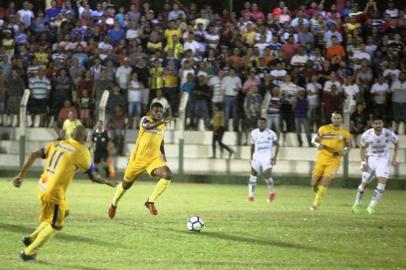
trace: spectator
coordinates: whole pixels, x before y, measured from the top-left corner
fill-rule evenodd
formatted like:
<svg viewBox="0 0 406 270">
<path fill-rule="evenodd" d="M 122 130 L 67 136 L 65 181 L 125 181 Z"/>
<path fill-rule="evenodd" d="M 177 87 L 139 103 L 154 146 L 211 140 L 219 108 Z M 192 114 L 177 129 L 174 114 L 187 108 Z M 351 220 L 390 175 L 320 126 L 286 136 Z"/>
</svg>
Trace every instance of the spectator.
<svg viewBox="0 0 406 270">
<path fill-rule="evenodd" d="M 368 127 L 368 116 L 362 103 L 357 103 L 356 108 L 356 110 L 351 114 L 350 119 L 350 131 L 353 136 L 353 141 L 356 148 L 359 148 L 359 135 L 363 133 Z"/>
<path fill-rule="evenodd" d="M 344 100 L 344 96 L 342 92 L 338 91 L 337 87 L 334 83 L 331 87 L 331 90 L 327 92 L 323 92 L 321 107 L 321 112 L 323 120 L 324 120 L 323 123 L 329 123 L 331 120 L 331 114 L 334 112 L 341 112 L 342 110 L 342 105 Z"/>
<path fill-rule="evenodd" d="M 127 118 L 124 110 L 123 107 L 118 106 L 114 108 L 114 110 L 113 114 L 110 120 L 110 125 L 109 125 L 113 133 L 113 137 L 112 138 L 114 146 L 117 151 L 117 155 L 122 156 L 124 155 L 124 147 L 125 135 L 127 127 Z"/>
<path fill-rule="evenodd" d="M 114 86 L 113 89 L 112 93 L 109 96 L 109 98 L 107 103 L 106 112 L 107 116 L 109 117 L 112 115 L 114 108 L 118 106 L 121 107 L 125 107 L 127 102 L 127 100 L 125 96 L 121 93 L 120 94 L 120 90 L 119 86 Z"/>
<path fill-rule="evenodd" d="M 294 98 L 293 102 L 293 106 L 295 122 L 295 126 L 296 134 L 298 141 L 299 147 L 303 146 L 302 136 L 301 138 L 302 126 L 303 126 L 308 144 L 309 147 L 311 147 L 311 135 L 308 117 L 308 110 L 309 106 L 308 99 L 307 100 L 305 89 L 300 89 L 298 92 L 297 96 Z"/>
<path fill-rule="evenodd" d="M 6 81 L 6 86 L 8 97 L 7 105 L 7 109 L 9 116 L 9 120 L 10 124 L 14 127 L 18 125 L 19 123 L 19 119 L 18 115 L 19 115 L 20 102 L 24 92 L 25 86 L 24 80 L 21 78 L 16 69 L 11 70 L 11 77 L 10 79 Z"/>
<path fill-rule="evenodd" d="M 399 131 L 399 126 L 402 121 L 404 126 L 406 125 L 406 73 L 402 72 L 399 77 L 399 80 L 395 81 L 392 85 L 391 87 L 392 95 L 392 104 L 393 112 L 395 123 L 395 131 L 398 135 Z M 404 129 L 406 130 L 405 126 Z"/>
<path fill-rule="evenodd" d="M 229 119 L 232 118 L 233 120 L 233 130 L 236 131 L 238 130 L 238 116 L 237 112 L 238 108 L 238 95 L 242 87 L 241 80 L 236 74 L 234 69 L 230 69 L 228 74 L 224 77 L 222 86 L 224 90 L 225 96 L 224 102 L 225 106 L 224 108 L 225 114 L 224 121 L 224 125 L 227 131 L 229 124 Z"/>
<path fill-rule="evenodd" d="M 216 153 L 217 143 L 218 143 L 220 147 L 221 157 L 223 156 L 224 149 L 226 149 L 229 153 L 229 158 L 231 158 L 234 153 L 234 151 L 229 147 L 222 142 L 223 136 L 225 131 L 224 122 L 224 114 L 222 110 L 221 111 L 221 106 L 217 104 L 214 104 L 213 109 L 213 116 L 211 120 L 211 122 L 213 130 L 212 147 L 212 151 L 213 155 L 212 155 L 211 159 L 216 159 L 217 157 Z"/>
<path fill-rule="evenodd" d="M 273 88 L 271 92 L 271 97 L 267 111 L 267 124 L 268 128 L 274 130 L 277 134 L 279 139 L 279 135 L 281 131 L 280 116 L 280 110 L 281 104 L 280 91 L 279 87 L 275 86 Z"/>
<path fill-rule="evenodd" d="M 85 89 L 83 89 L 80 98 L 78 98 L 79 117 L 80 121 L 84 124 L 85 127 L 90 128 L 92 124 L 91 115 L 91 110 L 93 107 L 93 101 L 91 97 L 90 96 L 90 91 Z"/>
<path fill-rule="evenodd" d="M 29 78 L 29 86 L 31 93 L 30 97 L 30 101 L 29 111 L 31 115 L 31 120 L 35 127 L 39 127 L 39 126 L 43 127 L 45 125 L 46 115 L 48 111 L 48 107 L 49 99 L 50 95 L 51 85 L 50 81 L 45 77 L 45 70 L 39 68 L 37 75 Z"/>
<path fill-rule="evenodd" d="M 310 82 L 306 84 L 306 94 L 308 101 L 309 108 L 308 109 L 308 116 L 310 129 L 312 132 L 316 131 L 319 125 L 320 121 L 320 101 L 319 97 L 320 93 L 322 87 L 320 83 L 318 83 L 318 77 L 317 75 L 313 75 Z"/>
<path fill-rule="evenodd" d="M 248 139 L 250 131 L 256 128 L 258 119 L 261 117 L 261 108 L 262 98 L 260 94 L 259 95 L 257 86 L 254 85 L 250 87 L 250 88 L 244 99 L 243 107 L 245 116 L 245 123 L 244 127 L 245 135 L 245 141 L 247 146 L 248 144 Z"/>
<path fill-rule="evenodd" d="M 60 134 L 60 138 L 63 138 L 67 140 L 71 139 L 71 136 L 74 129 L 78 126 L 82 125 L 82 124 L 78 118 L 77 120 L 77 115 L 76 110 L 69 112 L 68 117 L 63 123 L 63 125 L 62 130 Z"/>
<path fill-rule="evenodd" d="M 209 117 L 209 103 L 211 99 L 212 93 L 210 87 L 207 85 L 205 77 L 203 75 L 199 75 L 197 83 L 192 93 L 192 98 L 194 109 L 193 115 L 191 123 L 192 127 L 198 128 L 199 120 L 203 119 L 205 129 L 208 128 L 210 120 Z"/>
<path fill-rule="evenodd" d="M 372 86 L 370 90 L 371 95 L 372 93 L 373 101 L 373 109 L 374 107 L 373 113 L 380 116 L 385 117 L 387 98 L 390 92 L 390 88 L 388 84 L 385 82 L 385 78 L 381 75 L 380 75 L 377 80 Z"/>
</svg>

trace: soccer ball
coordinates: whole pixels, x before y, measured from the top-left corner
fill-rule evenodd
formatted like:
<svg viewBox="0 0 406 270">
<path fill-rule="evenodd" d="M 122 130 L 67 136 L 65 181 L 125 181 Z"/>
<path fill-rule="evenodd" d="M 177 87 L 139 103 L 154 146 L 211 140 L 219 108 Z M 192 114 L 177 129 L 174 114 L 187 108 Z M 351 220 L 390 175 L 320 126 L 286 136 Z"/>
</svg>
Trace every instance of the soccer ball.
<svg viewBox="0 0 406 270">
<path fill-rule="evenodd" d="M 204 225 L 204 223 L 202 219 L 198 216 L 193 216 L 188 219 L 186 226 L 189 231 L 191 231 L 200 232 L 200 231 Z"/>
</svg>

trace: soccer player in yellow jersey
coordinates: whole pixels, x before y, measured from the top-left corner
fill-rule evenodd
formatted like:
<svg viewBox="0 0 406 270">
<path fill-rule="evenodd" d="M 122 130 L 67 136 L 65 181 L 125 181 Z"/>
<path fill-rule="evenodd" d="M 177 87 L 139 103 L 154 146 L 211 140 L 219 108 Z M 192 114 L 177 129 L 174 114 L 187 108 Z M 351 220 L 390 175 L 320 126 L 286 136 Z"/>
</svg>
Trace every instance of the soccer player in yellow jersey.
<svg viewBox="0 0 406 270">
<path fill-rule="evenodd" d="M 171 182 L 172 173 L 166 164 L 166 160 L 164 148 L 164 133 L 166 129 L 165 125 L 167 121 L 163 119 L 163 114 L 164 110 L 162 104 L 158 102 L 151 103 L 149 114 L 141 119 L 138 136 L 135 147 L 129 159 L 122 183 L 118 185 L 110 206 L 108 213 L 109 217 L 113 219 L 115 215 L 118 203 L 124 194 L 132 185 L 137 178 L 145 171 L 152 177 L 159 177 L 160 179 L 152 193 L 145 203 L 145 205 L 149 210 L 152 215 L 157 215 L 158 212 L 155 206 L 156 199 L 164 192 Z"/>
<path fill-rule="evenodd" d="M 341 157 L 346 153 L 350 151 L 351 134 L 342 127 L 342 115 L 337 112 L 333 112 L 331 119 L 332 124 L 321 126 L 311 142 L 315 145 L 319 151 L 312 174 L 311 184 L 315 193 L 316 193 L 313 204 L 310 210 L 315 211 L 319 208 L 321 201 L 325 194 L 330 183 L 335 177 L 341 162 Z"/>
<path fill-rule="evenodd" d="M 96 173 L 95 168 L 91 160 L 90 152 L 84 144 L 86 142 L 87 132 L 83 126 L 79 126 L 74 129 L 70 140 L 58 141 L 49 143 L 40 149 L 32 153 L 21 169 L 18 175 L 13 178 L 13 185 L 18 188 L 22 185 L 23 179 L 31 166 L 35 160 L 41 158 L 46 159 L 43 172 L 38 183 L 38 194 L 41 201 L 40 218 L 41 223 L 37 229 L 31 234 L 22 238 L 22 243 L 27 246 L 20 254 L 20 258 L 24 261 L 31 261 L 35 260 L 37 254 L 37 250 L 54 235 L 56 231 L 61 230 L 64 224 L 64 220 L 68 213 L 68 208 L 65 195 L 69 185 L 71 183 L 77 169 L 79 168 L 87 172 L 89 176 L 93 181 L 106 184 L 115 187 L 115 181 L 102 178 L 101 176 Z"/>
</svg>

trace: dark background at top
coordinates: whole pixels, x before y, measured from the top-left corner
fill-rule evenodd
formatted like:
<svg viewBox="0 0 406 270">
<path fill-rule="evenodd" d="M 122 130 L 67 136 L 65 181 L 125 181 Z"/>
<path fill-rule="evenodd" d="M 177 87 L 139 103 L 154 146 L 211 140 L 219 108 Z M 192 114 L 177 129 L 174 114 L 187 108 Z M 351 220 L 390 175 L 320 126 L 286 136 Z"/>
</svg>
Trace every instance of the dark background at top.
<svg viewBox="0 0 406 270">
<path fill-rule="evenodd" d="M 222 9 L 228 9 L 229 5 L 229 0 L 181 0 L 182 3 L 187 6 L 192 2 L 196 3 L 200 7 L 206 4 L 210 4 L 215 12 L 221 12 Z M 257 0 L 255 1 L 250 1 L 256 3 L 260 6 L 261 10 L 267 12 L 271 10 L 277 6 L 280 0 Z M 159 10 L 162 6 L 165 1 L 159 0 L 150 0 L 141 2 L 149 2 L 154 10 Z M 306 1 L 290 0 L 285 0 L 287 5 L 291 10 L 297 7 Z M 113 0 L 110 2 L 117 6 L 122 6 L 129 7 L 131 0 Z M 239 0 L 233 0 L 233 8 L 236 12 L 242 9 L 245 1 Z M 10 2 L 14 2 L 18 8 L 22 7 L 21 6 L 23 1 L 18 1 L 0 0 L 0 6 L 7 7 Z M 379 9 L 384 10 L 387 6 L 388 1 L 376 0 Z M 39 7 L 44 7 L 44 0 L 30 0 L 36 6 L 36 10 Z M 335 0 L 325 0 L 325 8 L 328 9 L 332 3 L 335 3 Z M 397 0 L 395 5 L 399 8 L 404 8 L 405 4 L 400 4 L 405 0 Z M 365 4 L 368 0 L 360 0 L 358 1 L 353 1 L 360 4 L 360 8 L 363 9 Z M 91 7 L 94 7 L 96 3 L 103 1 L 98 0 L 90 0 Z M 173 1 L 168 1 L 169 3 L 173 3 Z"/>
</svg>

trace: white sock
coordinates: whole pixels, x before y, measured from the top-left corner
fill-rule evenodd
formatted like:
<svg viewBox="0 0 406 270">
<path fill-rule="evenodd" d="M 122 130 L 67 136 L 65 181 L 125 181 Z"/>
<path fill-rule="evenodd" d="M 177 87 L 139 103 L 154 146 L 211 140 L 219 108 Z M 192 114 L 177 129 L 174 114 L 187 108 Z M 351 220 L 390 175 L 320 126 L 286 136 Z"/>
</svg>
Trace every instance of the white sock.
<svg viewBox="0 0 406 270">
<path fill-rule="evenodd" d="M 365 190 L 363 186 L 361 183 L 358 187 L 358 189 L 356 197 L 355 204 L 360 205 L 358 204 L 362 204 L 363 196 L 366 189 Z"/>
<path fill-rule="evenodd" d="M 386 184 L 378 183 L 376 188 L 375 189 L 374 194 L 369 205 L 369 207 L 374 208 L 377 204 L 381 198 L 385 189 Z"/>
<path fill-rule="evenodd" d="M 254 195 L 255 188 L 257 180 L 257 176 L 250 175 L 248 186 L 248 195 L 249 197 L 253 197 Z"/>
<path fill-rule="evenodd" d="M 275 191 L 273 178 L 271 177 L 269 178 L 265 178 L 265 181 L 267 185 L 268 189 L 270 193 Z"/>
</svg>

